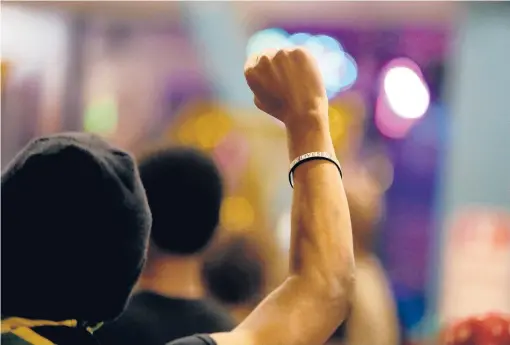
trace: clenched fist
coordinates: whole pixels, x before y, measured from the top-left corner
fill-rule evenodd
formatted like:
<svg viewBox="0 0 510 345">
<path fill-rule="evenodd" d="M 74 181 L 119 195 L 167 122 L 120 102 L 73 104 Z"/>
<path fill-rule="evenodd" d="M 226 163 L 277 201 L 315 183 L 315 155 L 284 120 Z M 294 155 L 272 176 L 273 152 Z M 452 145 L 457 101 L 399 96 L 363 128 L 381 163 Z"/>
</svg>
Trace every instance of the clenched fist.
<svg viewBox="0 0 510 345">
<path fill-rule="evenodd" d="M 307 51 L 301 48 L 285 49 L 259 55 L 248 60 L 245 69 L 245 76 L 248 84 L 254 94 L 255 105 L 261 110 L 282 121 L 288 128 L 296 125 L 305 126 L 308 121 L 327 120 L 328 102 L 324 85 L 315 60 Z"/>
</svg>

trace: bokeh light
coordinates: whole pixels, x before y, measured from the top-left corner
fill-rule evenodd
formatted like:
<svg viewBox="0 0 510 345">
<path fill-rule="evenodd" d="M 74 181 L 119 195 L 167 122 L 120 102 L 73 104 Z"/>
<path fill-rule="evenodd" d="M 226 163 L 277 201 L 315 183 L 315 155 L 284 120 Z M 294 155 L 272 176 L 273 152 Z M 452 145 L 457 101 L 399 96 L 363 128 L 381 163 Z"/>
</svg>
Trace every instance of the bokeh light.
<svg viewBox="0 0 510 345">
<path fill-rule="evenodd" d="M 430 93 L 420 68 L 415 62 L 407 58 L 399 58 L 393 60 L 383 69 L 379 94 L 376 105 L 375 123 L 380 132 L 385 136 L 396 139 L 405 137 L 417 121 L 426 114 L 430 103 Z"/>
<path fill-rule="evenodd" d="M 273 28 L 260 31 L 253 35 L 249 41 L 247 47 L 247 56 L 260 53 L 267 50 L 300 46 L 304 47 L 310 51 L 317 61 L 326 89 L 329 99 L 335 96 L 340 92 L 346 90 L 353 86 L 358 76 L 358 69 L 354 58 L 344 51 L 342 45 L 335 39 L 329 36 L 323 35 L 319 35 L 315 36 L 307 33 L 298 33 L 291 35 L 281 29 Z"/>
<path fill-rule="evenodd" d="M 12 33 L 2 35 L 1 50 L 2 59 L 8 59 L 17 65 L 17 74 L 21 70 L 24 72 L 32 72 L 43 66 L 54 66 L 63 61 L 61 57 L 65 55 L 67 40 L 66 22 L 58 13 L 29 11 L 16 7 L 2 6 L 1 17 L 1 27 L 2 31 Z"/>
<path fill-rule="evenodd" d="M 249 201 L 246 198 L 237 196 L 232 196 L 224 199 L 221 210 L 220 219 L 221 224 L 225 227 L 233 231 L 245 230 L 250 227 L 254 223 L 255 215 L 253 207 Z"/>
<path fill-rule="evenodd" d="M 7 62 L 3 60 L 1 60 L 1 78 L 2 88 L 7 79 L 8 74 L 10 71 L 10 64 Z"/>
<path fill-rule="evenodd" d="M 223 138 L 227 135 L 231 128 L 231 124 L 228 117 L 218 112 L 211 112 L 201 116 L 195 121 L 194 126 L 195 136 L 200 147 L 207 150 L 216 147 Z"/>
<path fill-rule="evenodd" d="M 403 118 L 396 115 L 389 106 L 387 101 L 385 97 L 380 95 L 377 99 L 376 103 L 375 122 L 376 126 L 380 132 L 380 133 L 389 138 L 396 139 L 400 139 L 405 137 L 409 132 L 413 126 L 415 120 L 411 119 Z"/>
<path fill-rule="evenodd" d="M 184 121 L 179 127 L 177 134 L 177 138 L 180 144 L 195 146 L 205 150 L 210 150 L 215 148 L 228 134 L 232 128 L 232 122 L 229 116 L 220 109 L 215 109 L 205 112 L 197 117 L 193 117 Z"/>
<path fill-rule="evenodd" d="M 285 48 L 291 46 L 288 36 L 287 32 L 281 29 L 272 28 L 256 32 L 249 40 L 247 46 L 247 55 L 250 56 L 254 54 L 260 53 L 262 51 L 270 49 L 278 49 Z"/>
<path fill-rule="evenodd" d="M 365 164 L 368 170 L 376 180 L 382 193 L 385 192 L 390 188 L 393 183 L 394 179 L 394 166 L 388 155 L 383 153 L 384 152 L 379 152 L 365 161 Z"/>
<path fill-rule="evenodd" d="M 212 155 L 216 163 L 219 167 L 224 178 L 227 188 L 232 189 L 236 188 L 241 178 L 243 172 L 247 168 L 250 152 L 250 148 L 247 139 L 242 134 L 235 131 L 230 131 L 230 133 L 217 145 L 212 152 Z"/>
<path fill-rule="evenodd" d="M 109 136 L 113 134 L 117 131 L 119 118 L 116 99 L 113 97 L 103 97 L 103 98 L 92 101 L 87 107 L 85 111 L 84 122 L 84 129 L 88 132 L 104 136 Z"/>
<path fill-rule="evenodd" d="M 384 78 L 384 92 L 392 110 L 399 116 L 405 118 L 414 119 L 422 117 L 428 109 L 430 98 L 428 90 L 424 82 L 417 73 L 410 68 L 403 66 L 390 68 Z"/>
<path fill-rule="evenodd" d="M 330 131 L 337 154 L 344 157 L 349 152 L 356 152 L 359 148 L 359 144 L 363 139 L 365 126 L 364 126 L 366 107 L 366 102 L 362 95 L 356 91 L 349 91 L 342 94 L 329 102 L 330 106 L 329 111 L 329 117 Z"/>
<path fill-rule="evenodd" d="M 339 141 L 343 141 L 347 132 L 347 128 L 349 124 L 349 114 L 347 113 L 345 108 L 337 107 L 330 106 L 328 111 L 329 115 L 329 119 L 330 131 L 333 142 L 335 143 Z"/>
</svg>

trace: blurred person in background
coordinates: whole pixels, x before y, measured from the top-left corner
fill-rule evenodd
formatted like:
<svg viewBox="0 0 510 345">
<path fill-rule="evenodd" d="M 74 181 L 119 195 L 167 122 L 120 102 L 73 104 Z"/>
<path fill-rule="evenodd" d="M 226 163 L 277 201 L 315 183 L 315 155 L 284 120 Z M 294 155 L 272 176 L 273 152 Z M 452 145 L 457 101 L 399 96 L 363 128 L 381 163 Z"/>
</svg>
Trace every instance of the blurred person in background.
<svg viewBox="0 0 510 345">
<path fill-rule="evenodd" d="M 214 237 L 218 224 L 223 192 L 221 176 L 215 164 L 211 159 L 195 149 L 177 147 L 157 151 L 142 159 L 139 165 L 140 173 L 153 216 L 149 259 L 138 286 L 140 290 L 132 299 L 125 313 L 121 318 L 97 332 L 97 336 L 103 344 L 164 344 L 172 340 L 197 333 L 211 333 L 231 330 L 234 324 L 227 311 L 205 297 L 206 292 L 201 279 L 202 261 L 202 253 Z"/>
<path fill-rule="evenodd" d="M 441 333 L 439 338 L 438 345 L 510 345 L 510 315 L 506 315 L 495 313 L 491 313 L 485 315 L 475 316 L 462 320 L 456 322 L 446 326 Z"/>
<path fill-rule="evenodd" d="M 222 241 L 207 254 L 204 263 L 203 272 L 205 284 L 213 297 L 226 306 L 232 313 L 238 322 L 242 321 L 253 309 L 260 300 L 264 284 L 264 266 L 261 256 L 255 243 L 251 241 L 249 237 L 240 235 L 231 235 L 227 239 Z"/>
<path fill-rule="evenodd" d="M 365 344 L 394 345 L 399 344 L 399 336 L 400 332 L 396 308 L 390 288 L 390 284 L 380 263 L 373 251 L 374 230 L 380 217 L 382 205 L 382 193 L 379 185 L 366 169 L 360 166 L 354 168 L 354 170 L 348 170 L 348 176 L 346 176 L 346 189 L 350 212 L 353 232 L 355 256 L 356 260 L 356 283 L 351 312 L 347 322 L 338 329 L 330 340 L 330 344 L 367 345 Z"/>
<path fill-rule="evenodd" d="M 2 215 L 1 219 L 2 233 L 1 249 L 2 253 L 1 287 L 2 307 L 1 342 L 6 345 L 29 344 L 89 345 L 98 343 L 91 333 L 105 321 L 115 319 L 123 312 L 129 296 L 145 263 L 151 223 L 151 214 L 135 163 L 130 155 L 111 146 L 96 136 L 78 133 L 65 133 L 37 139 L 28 144 L 7 167 L 1 177 Z"/>
</svg>

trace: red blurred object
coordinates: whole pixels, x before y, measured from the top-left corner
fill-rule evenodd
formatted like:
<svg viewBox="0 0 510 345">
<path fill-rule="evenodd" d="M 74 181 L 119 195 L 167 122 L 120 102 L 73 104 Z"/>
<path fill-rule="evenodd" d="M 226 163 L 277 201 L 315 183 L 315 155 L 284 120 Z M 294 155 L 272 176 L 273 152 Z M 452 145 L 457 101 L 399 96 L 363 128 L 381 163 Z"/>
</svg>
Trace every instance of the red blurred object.
<svg viewBox="0 0 510 345">
<path fill-rule="evenodd" d="M 477 317 L 472 317 L 450 325 L 443 331 L 440 337 L 439 345 L 510 345 L 510 315 L 493 314 L 495 313 Z"/>
</svg>

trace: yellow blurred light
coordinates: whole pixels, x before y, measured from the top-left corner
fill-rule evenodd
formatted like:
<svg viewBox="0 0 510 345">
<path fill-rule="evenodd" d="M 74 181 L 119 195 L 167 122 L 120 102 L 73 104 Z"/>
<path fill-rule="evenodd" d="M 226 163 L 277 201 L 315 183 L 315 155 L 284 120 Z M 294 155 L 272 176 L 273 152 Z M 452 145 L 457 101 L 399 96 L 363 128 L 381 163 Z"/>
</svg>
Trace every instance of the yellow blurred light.
<svg viewBox="0 0 510 345">
<path fill-rule="evenodd" d="M 189 120 L 182 123 L 182 124 L 178 130 L 177 135 L 178 140 L 181 144 L 186 145 L 194 146 L 196 140 L 195 136 L 194 125 L 193 121 Z"/>
<path fill-rule="evenodd" d="M 255 217 L 253 208 L 250 202 L 246 198 L 242 197 L 227 197 L 223 202 L 221 210 L 220 220 L 222 225 L 227 228 L 233 230 L 243 230 L 250 227 L 254 222 Z"/>
<path fill-rule="evenodd" d="M 329 121 L 331 137 L 334 142 L 341 140 L 345 137 L 347 130 L 348 122 L 348 118 L 349 114 L 346 113 L 345 109 L 339 108 L 329 107 Z"/>
<path fill-rule="evenodd" d="M 1 79 L 2 87 L 5 82 L 6 82 L 10 68 L 10 67 L 9 63 L 3 60 L 1 62 Z"/>
<path fill-rule="evenodd" d="M 222 139 L 227 135 L 231 127 L 230 119 L 227 115 L 219 111 L 215 112 L 210 112 L 201 116 L 195 121 L 194 126 L 195 137 L 199 146 L 205 149 L 211 149 L 217 146 Z"/>
<path fill-rule="evenodd" d="M 350 150 L 356 150 L 356 143 L 361 140 L 363 140 L 364 130 L 365 114 L 366 110 L 365 106 L 365 102 L 362 96 L 360 96 L 358 92 L 347 92 L 330 102 L 329 114 L 330 124 L 330 129 L 335 149 L 340 150 L 344 154 Z"/>
</svg>

